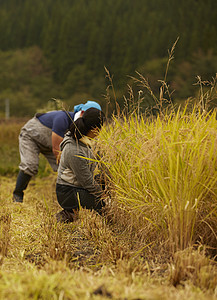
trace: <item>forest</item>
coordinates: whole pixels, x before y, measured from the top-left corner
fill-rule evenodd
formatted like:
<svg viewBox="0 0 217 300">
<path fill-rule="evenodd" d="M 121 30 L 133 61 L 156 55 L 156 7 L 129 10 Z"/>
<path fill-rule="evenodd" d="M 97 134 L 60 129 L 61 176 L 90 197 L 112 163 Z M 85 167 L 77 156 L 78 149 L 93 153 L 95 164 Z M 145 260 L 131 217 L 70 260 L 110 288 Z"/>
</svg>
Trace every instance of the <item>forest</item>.
<svg viewBox="0 0 217 300">
<path fill-rule="evenodd" d="M 197 94 L 196 79 L 197 74 L 205 81 L 212 80 L 217 70 L 217 2 L 213 0 L 191 0 L 187 1 L 169 0 L 164 1 L 156 0 L 149 1 L 145 0 L 78 0 L 1 0 L 0 5 L 0 116 L 4 117 L 5 99 L 10 99 L 10 115 L 15 116 L 31 116 L 37 110 L 48 106 L 49 101 L 53 98 L 62 100 L 70 107 L 87 99 L 96 99 L 104 108 L 106 89 L 110 83 L 106 77 L 105 67 L 110 71 L 119 104 L 124 105 L 123 95 L 128 95 L 128 85 L 133 86 L 134 82 L 131 77 L 135 77 L 137 71 L 147 78 L 156 93 L 159 89 L 159 79 L 163 81 L 168 57 L 168 51 L 178 38 L 174 53 L 174 59 L 171 63 L 167 79 L 173 94 L 174 101 L 181 101 Z M 148 97 L 144 97 L 143 107 L 151 105 Z M 138 89 L 133 87 L 136 94 Z"/>
</svg>

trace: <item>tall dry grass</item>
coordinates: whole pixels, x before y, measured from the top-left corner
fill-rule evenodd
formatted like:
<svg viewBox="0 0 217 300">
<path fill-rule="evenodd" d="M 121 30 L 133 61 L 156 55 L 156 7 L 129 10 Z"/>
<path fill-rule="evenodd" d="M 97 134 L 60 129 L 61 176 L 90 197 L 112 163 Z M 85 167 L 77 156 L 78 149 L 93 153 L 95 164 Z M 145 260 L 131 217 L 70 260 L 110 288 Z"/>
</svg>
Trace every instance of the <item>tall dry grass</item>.
<svg viewBox="0 0 217 300">
<path fill-rule="evenodd" d="M 113 215 L 117 209 L 120 213 L 117 217 L 118 223 L 122 222 L 129 231 L 137 232 L 146 245 L 159 246 L 166 251 L 174 252 L 184 249 L 197 243 L 203 243 L 214 249 L 212 253 L 216 253 L 217 231 L 217 164 L 216 159 L 217 147 L 216 112 L 206 114 L 202 113 L 195 107 L 191 113 L 187 113 L 187 105 L 184 110 L 164 114 L 163 118 L 159 117 L 151 121 L 142 116 L 138 119 L 136 112 L 127 117 L 114 117 L 112 124 L 102 130 L 97 146 L 103 154 L 103 162 L 109 171 L 109 178 L 112 185 L 112 191 L 113 195 L 111 201 L 113 207 Z"/>
<path fill-rule="evenodd" d="M 217 74 L 210 82 L 204 81 L 198 75 L 196 85 L 200 86 L 197 97 L 189 99 L 186 105 L 179 108 L 175 107 L 172 97 L 174 91 L 171 92 L 167 79 L 170 64 L 174 57 L 175 48 L 178 41 L 177 39 L 168 54 L 168 60 L 163 78 L 160 82 L 159 95 L 154 94 L 148 80 L 141 74 L 137 72 L 137 78 L 132 77 L 139 89 L 137 98 L 134 94 L 133 88 L 129 86 L 129 99 L 125 98 L 126 109 L 121 113 L 113 86 L 112 77 L 106 68 L 107 77 L 110 83 L 109 88 L 115 101 L 116 111 L 110 124 L 102 130 L 97 145 L 103 157 L 101 162 L 106 171 L 110 187 L 110 197 L 106 196 L 111 205 L 111 215 L 117 224 L 122 225 L 122 229 L 130 235 L 132 243 L 142 242 L 146 255 L 149 249 L 155 254 L 161 252 L 168 256 L 172 253 L 200 244 L 206 245 L 214 257 L 217 252 L 217 197 L 217 165 L 216 158 L 217 148 L 216 111 L 209 111 L 209 105 L 216 96 L 216 90 Z M 147 92 L 155 104 L 154 108 L 158 115 L 154 117 L 146 112 L 142 114 L 142 103 Z M 111 101 L 111 94 L 107 91 L 107 102 Z"/>
</svg>

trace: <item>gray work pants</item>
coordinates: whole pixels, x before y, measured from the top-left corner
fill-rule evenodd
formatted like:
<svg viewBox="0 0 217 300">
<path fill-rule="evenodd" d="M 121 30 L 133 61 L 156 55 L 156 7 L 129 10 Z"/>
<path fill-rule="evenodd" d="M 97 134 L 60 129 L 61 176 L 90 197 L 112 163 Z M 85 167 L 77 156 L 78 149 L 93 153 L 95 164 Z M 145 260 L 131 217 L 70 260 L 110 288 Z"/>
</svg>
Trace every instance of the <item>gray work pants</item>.
<svg viewBox="0 0 217 300">
<path fill-rule="evenodd" d="M 22 128 L 19 137 L 19 145 L 20 157 L 21 161 L 19 167 L 23 172 L 31 176 L 36 175 L 38 171 L 39 158 L 39 154 L 42 153 L 47 159 L 53 170 L 56 171 L 58 167 L 56 163 L 56 159 L 52 151 L 52 130 L 44 125 L 35 117 L 31 118 Z"/>
</svg>

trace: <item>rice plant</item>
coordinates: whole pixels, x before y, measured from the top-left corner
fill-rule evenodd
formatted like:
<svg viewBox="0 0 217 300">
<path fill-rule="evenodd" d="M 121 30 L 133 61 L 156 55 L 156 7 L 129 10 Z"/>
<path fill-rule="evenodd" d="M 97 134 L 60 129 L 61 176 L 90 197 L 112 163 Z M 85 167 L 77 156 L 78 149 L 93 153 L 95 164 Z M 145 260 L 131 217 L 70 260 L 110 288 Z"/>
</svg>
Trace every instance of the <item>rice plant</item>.
<svg viewBox="0 0 217 300">
<path fill-rule="evenodd" d="M 215 112 L 207 114 L 202 113 L 195 107 L 192 113 L 187 113 L 187 105 L 183 111 L 167 112 L 163 118 L 159 116 L 154 120 L 147 119 L 143 116 L 138 117 L 135 112 L 127 117 L 114 117 L 112 124 L 102 131 L 98 143 L 99 150 L 104 154 L 103 162 L 109 170 L 109 177 L 113 185 L 113 194 L 112 202 L 117 204 L 118 208 L 124 211 L 133 224 L 139 216 L 143 224 L 139 224 L 144 228 L 145 239 L 147 243 L 158 244 L 162 241 L 173 252 L 183 249 L 201 241 L 211 246 L 216 245 L 217 203 L 217 170 L 216 155 L 217 145 L 216 116 Z"/>
</svg>

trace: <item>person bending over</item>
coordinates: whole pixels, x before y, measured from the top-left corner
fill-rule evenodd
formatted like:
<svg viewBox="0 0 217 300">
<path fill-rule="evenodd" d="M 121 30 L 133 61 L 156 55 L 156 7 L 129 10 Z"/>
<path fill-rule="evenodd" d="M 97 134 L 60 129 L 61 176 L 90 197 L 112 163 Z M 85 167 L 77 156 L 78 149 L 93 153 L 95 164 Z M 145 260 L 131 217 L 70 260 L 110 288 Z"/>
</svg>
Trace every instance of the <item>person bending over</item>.
<svg viewBox="0 0 217 300">
<path fill-rule="evenodd" d="M 71 222 L 78 217 L 79 206 L 88 209 L 97 211 L 100 214 L 102 214 L 102 209 L 105 205 L 104 201 L 101 199 L 102 193 L 102 188 L 96 181 L 94 178 L 94 170 L 96 166 L 96 162 L 93 161 L 94 157 L 91 147 L 91 140 L 97 136 L 104 120 L 104 116 L 103 112 L 95 108 L 90 108 L 85 111 L 81 118 L 72 123 L 69 131 L 60 145 L 61 152 L 62 150 L 56 185 L 56 193 L 58 202 L 63 209 L 63 210 L 56 214 L 56 218 L 58 222 Z"/>
<path fill-rule="evenodd" d="M 102 110 L 99 104 L 93 101 L 86 101 L 88 103 L 76 105 L 73 112 L 61 111 L 53 111 L 42 114 L 37 114 L 22 127 L 19 137 L 19 148 L 21 161 L 19 167 L 20 170 L 17 177 L 16 186 L 13 192 L 13 202 L 23 202 L 24 191 L 27 187 L 32 176 L 38 173 L 39 155 L 41 152 L 47 159 L 53 170 L 57 172 L 59 153 L 60 153 L 59 146 L 63 139 L 65 132 L 69 129 L 72 122 L 82 116 L 83 112 L 92 107 Z"/>
</svg>

